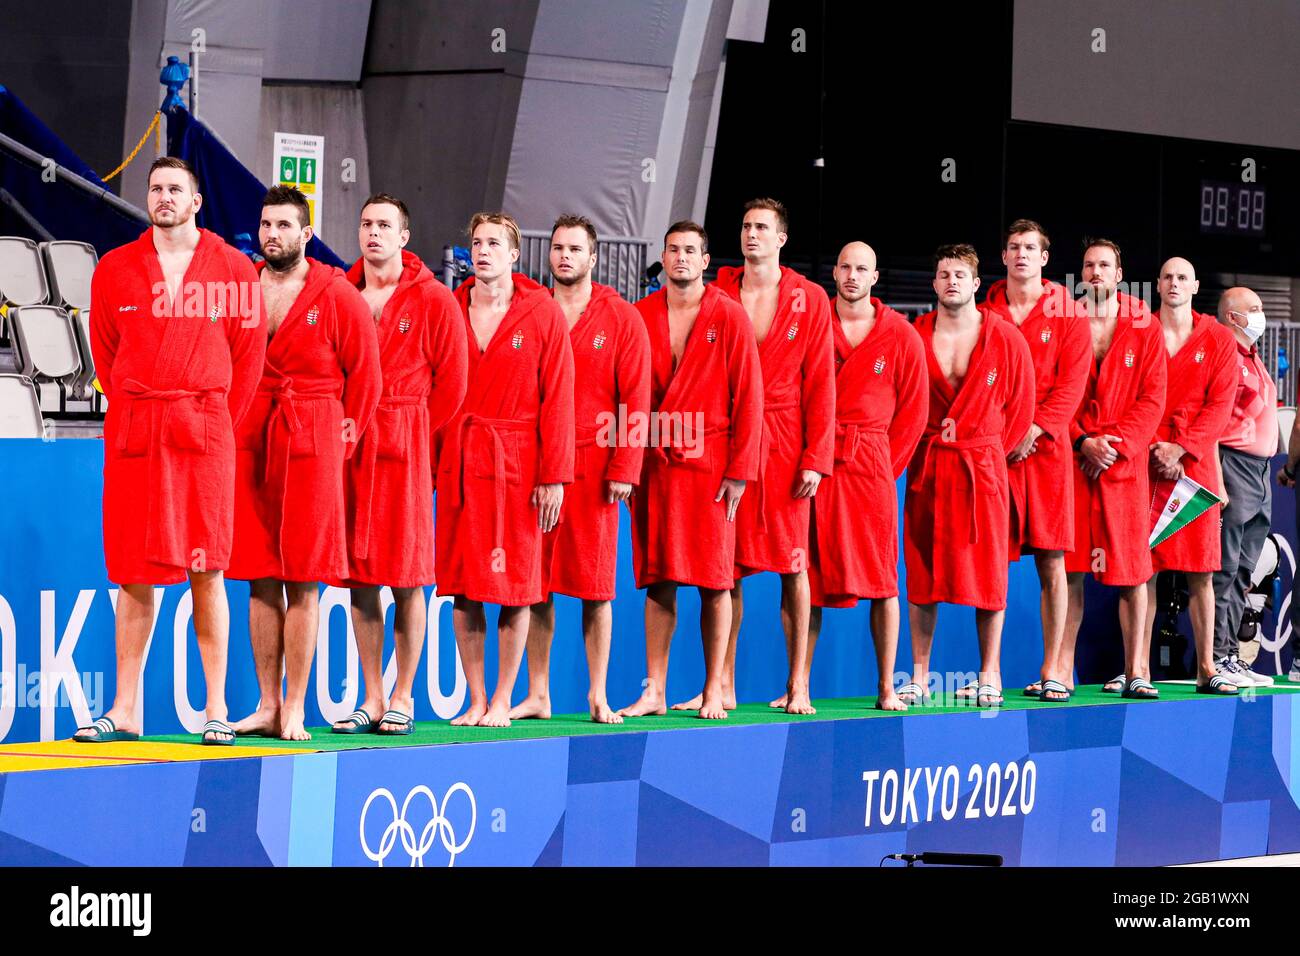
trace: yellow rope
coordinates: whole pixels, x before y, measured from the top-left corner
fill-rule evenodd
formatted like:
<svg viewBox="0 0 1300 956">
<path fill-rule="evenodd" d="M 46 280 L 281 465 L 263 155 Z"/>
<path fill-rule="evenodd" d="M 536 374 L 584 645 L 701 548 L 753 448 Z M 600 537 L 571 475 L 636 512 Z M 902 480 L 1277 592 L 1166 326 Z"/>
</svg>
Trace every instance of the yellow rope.
<svg viewBox="0 0 1300 956">
<path fill-rule="evenodd" d="M 120 173 L 136 156 L 149 138 L 159 126 L 162 111 L 156 111 L 150 125 L 140 140 L 127 158 L 114 170 L 102 178 L 103 182 L 108 182 Z"/>
</svg>

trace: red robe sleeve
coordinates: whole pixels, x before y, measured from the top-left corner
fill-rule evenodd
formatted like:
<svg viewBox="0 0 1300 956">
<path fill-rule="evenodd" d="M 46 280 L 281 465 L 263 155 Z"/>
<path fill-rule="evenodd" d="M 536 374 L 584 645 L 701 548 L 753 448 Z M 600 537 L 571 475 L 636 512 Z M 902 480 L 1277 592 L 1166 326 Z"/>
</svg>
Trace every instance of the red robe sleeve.
<svg viewBox="0 0 1300 956">
<path fill-rule="evenodd" d="M 801 401 L 804 430 L 804 448 L 798 468 L 829 475 L 833 470 L 835 439 L 835 376 L 834 351 L 829 300 L 821 287 L 811 286 L 809 324 L 810 341 L 804 357 Z"/>
<path fill-rule="evenodd" d="M 1008 324 L 1008 333 L 1005 337 L 1007 344 L 1008 369 L 1011 375 L 1008 385 L 1008 398 L 1004 413 L 1003 444 L 1004 454 L 1009 454 L 1024 437 L 1033 419 L 1036 408 L 1036 396 L 1032 357 L 1023 336 Z"/>
<path fill-rule="evenodd" d="M 334 285 L 336 332 L 336 351 L 345 376 L 342 400 L 344 419 L 353 423 L 353 440 L 345 443 L 345 459 L 350 459 L 374 416 L 382 390 L 382 375 L 376 326 L 363 297 L 340 277 Z"/>
<path fill-rule="evenodd" d="M 755 336 L 746 318 L 743 322 L 727 322 L 728 338 L 728 375 L 731 401 L 729 458 L 724 477 L 739 481 L 751 481 L 757 478 L 763 421 L 764 401 L 761 366 Z M 721 303 L 716 307 L 720 309 L 725 306 Z"/>
<path fill-rule="evenodd" d="M 1235 401 L 1237 384 L 1239 376 L 1234 343 L 1224 342 L 1212 357 L 1213 365 L 1206 373 L 1206 389 L 1205 400 L 1198 412 L 1190 421 L 1176 420 L 1173 440 L 1184 448 L 1186 457 L 1196 462 L 1215 452 L 1218 440 L 1228 426 Z"/>
<path fill-rule="evenodd" d="M 566 320 L 559 306 L 548 299 L 538 320 L 544 331 L 545 344 L 539 371 L 541 394 L 538 425 L 541 443 L 537 476 L 538 484 L 571 484 L 574 477 L 576 435 L 573 393 L 574 383 L 574 363 Z"/>
<path fill-rule="evenodd" d="M 237 427 L 253 403 L 264 368 L 267 343 L 266 325 L 261 296 L 261 285 L 255 268 L 242 254 L 228 253 L 232 258 L 237 257 L 234 269 L 240 283 L 246 283 L 251 292 L 247 308 L 227 321 L 227 337 L 231 356 L 232 374 L 230 389 L 227 400 L 232 425 Z"/>
<path fill-rule="evenodd" d="M 888 430 L 888 436 L 894 480 L 902 475 L 922 436 L 928 414 L 928 391 L 929 381 L 923 345 L 917 333 L 909 326 L 905 326 L 899 331 L 896 365 L 896 402 L 894 415 Z"/>
<path fill-rule="evenodd" d="M 618 402 L 626 407 L 627 421 L 646 420 L 649 413 L 651 387 L 650 374 L 650 350 L 648 333 L 640 314 L 631 306 L 619 301 L 615 306 L 621 313 L 619 350 L 615 377 Z M 605 480 L 634 484 L 639 483 L 641 473 L 644 449 L 640 443 L 626 442 L 617 445 L 611 457 L 605 476 Z"/>
<path fill-rule="evenodd" d="M 430 463 L 435 485 L 438 467 L 438 432 L 460 409 L 468 389 L 468 342 L 463 314 L 451 294 L 429 296 L 430 313 L 425 324 L 425 356 L 434 371 L 432 388 L 428 400 L 429 421 Z"/>
<path fill-rule="evenodd" d="M 1138 380 L 1138 394 L 1117 423 L 1116 434 L 1123 440 L 1113 446 L 1120 457 L 1143 461 L 1149 455 L 1149 443 L 1156 432 L 1163 414 L 1166 397 L 1167 363 L 1164 341 L 1157 324 L 1156 332 L 1145 334 L 1142 338 L 1143 357 L 1142 372 Z M 1147 314 L 1148 330 L 1150 323 L 1159 322 Z"/>
<path fill-rule="evenodd" d="M 112 302 L 109 275 L 109 270 L 98 268 L 93 272 L 91 287 L 90 342 L 96 377 L 105 396 L 112 400 L 111 389 L 112 368 L 120 339 L 120 332 L 116 324 L 117 312 Z"/>
<path fill-rule="evenodd" d="M 1056 371 L 1049 390 L 1037 407 L 1033 420 L 1052 440 L 1071 432 L 1075 415 L 1086 391 L 1089 374 L 1089 363 L 1092 359 L 1091 334 L 1087 319 L 1073 312 L 1064 322 L 1064 335 L 1061 343 Z"/>
</svg>

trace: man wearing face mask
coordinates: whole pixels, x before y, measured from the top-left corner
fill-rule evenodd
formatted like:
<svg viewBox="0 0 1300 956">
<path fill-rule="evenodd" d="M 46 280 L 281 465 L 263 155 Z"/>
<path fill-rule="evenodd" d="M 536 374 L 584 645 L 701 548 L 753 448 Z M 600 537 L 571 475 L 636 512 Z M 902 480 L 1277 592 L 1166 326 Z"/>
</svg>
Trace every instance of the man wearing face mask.
<svg viewBox="0 0 1300 956">
<path fill-rule="evenodd" d="M 1277 391 L 1255 346 L 1267 327 L 1260 296 L 1248 288 L 1236 287 L 1225 290 L 1218 304 L 1218 318 L 1236 337 L 1238 373 L 1236 395 L 1229 423 L 1219 443 L 1224 489 L 1229 502 L 1223 508 L 1221 533 L 1222 567 L 1214 576 L 1215 608 L 1214 655 L 1218 672 L 1243 687 L 1272 684 L 1272 680 L 1238 661 L 1239 644 L 1237 636 L 1254 568 L 1271 525 L 1271 461 L 1278 447 Z M 1300 447 L 1293 443 L 1288 463 L 1278 474 L 1279 483 L 1294 487 L 1296 461 Z"/>
</svg>

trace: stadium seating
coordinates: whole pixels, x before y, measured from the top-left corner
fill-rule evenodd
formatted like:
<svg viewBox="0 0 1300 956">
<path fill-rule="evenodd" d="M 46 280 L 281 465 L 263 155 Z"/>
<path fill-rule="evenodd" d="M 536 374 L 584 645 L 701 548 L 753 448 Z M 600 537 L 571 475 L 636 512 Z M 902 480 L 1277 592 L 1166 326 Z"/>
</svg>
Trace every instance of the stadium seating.
<svg viewBox="0 0 1300 956">
<path fill-rule="evenodd" d="M 31 305 L 11 309 L 9 316 L 21 374 L 33 380 L 40 391 L 42 408 L 63 412 L 68 394 L 83 371 L 80 351 L 73 321 L 64 309 L 49 305 Z M 52 406 L 48 396 L 52 394 L 57 402 Z"/>
<path fill-rule="evenodd" d="M 49 301 L 49 288 L 39 246 L 34 241 L 19 237 L 0 237 L 0 306 L 0 338 L 9 338 L 7 313 L 12 307 L 43 304 Z"/>
<path fill-rule="evenodd" d="M 88 310 L 90 306 L 91 279 L 97 262 L 97 255 L 93 246 L 87 243 L 68 241 L 52 241 L 40 244 L 40 250 L 49 284 L 49 302 L 69 309 Z"/>
<path fill-rule="evenodd" d="M 38 244 L 22 237 L 0 237 L 0 374 L 13 373 L 28 378 L 37 395 L 38 407 L 58 419 L 100 421 L 108 401 L 91 386 L 95 376 L 89 331 L 90 286 L 98 255 L 90 244 L 68 241 L 52 241 Z"/>
<path fill-rule="evenodd" d="M 44 428 L 37 389 L 28 377 L 12 374 L 0 374 L 0 438 L 38 438 L 44 436 Z"/>
</svg>

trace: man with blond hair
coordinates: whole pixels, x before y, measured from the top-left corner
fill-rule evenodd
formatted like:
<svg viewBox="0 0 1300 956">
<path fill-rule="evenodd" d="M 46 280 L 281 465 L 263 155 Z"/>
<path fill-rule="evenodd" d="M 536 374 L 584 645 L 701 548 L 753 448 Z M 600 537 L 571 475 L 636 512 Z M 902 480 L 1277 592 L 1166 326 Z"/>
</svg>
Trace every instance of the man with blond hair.
<svg viewBox="0 0 1300 956">
<path fill-rule="evenodd" d="M 527 641 L 531 606 L 544 599 L 543 535 L 555 529 L 567 485 L 573 481 L 575 437 L 572 352 L 564 312 L 543 286 L 511 270 L 520 255 L 520 229 L 513 218 L 503 213 L 479 212 L 472 217 L 469 228 L 474 273 L 454 293 L 464 315 L 469 346 L 468 388 L 462 408 L 445 429 L 439 461 L 436 533 L 436 568 L 439 593 L 454 595 L 453 619 L 457 644 L 468 681 L 470 700 L 467 711 L 451 722 L 459 726 L 509 727 L 511 694 Z M 497 687 L 489 702 L 485 685 L 485 602 L 499 605 Z"/>
</svg>

